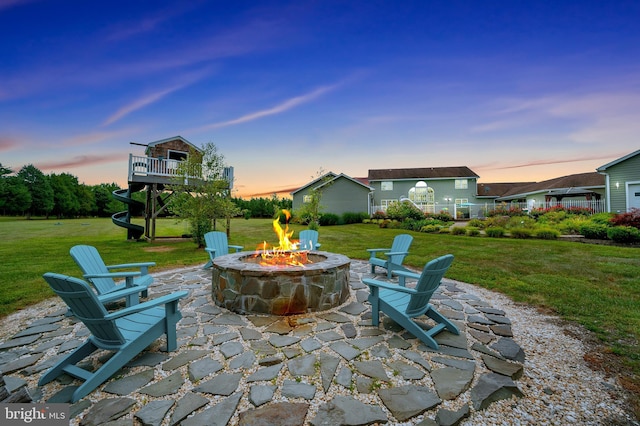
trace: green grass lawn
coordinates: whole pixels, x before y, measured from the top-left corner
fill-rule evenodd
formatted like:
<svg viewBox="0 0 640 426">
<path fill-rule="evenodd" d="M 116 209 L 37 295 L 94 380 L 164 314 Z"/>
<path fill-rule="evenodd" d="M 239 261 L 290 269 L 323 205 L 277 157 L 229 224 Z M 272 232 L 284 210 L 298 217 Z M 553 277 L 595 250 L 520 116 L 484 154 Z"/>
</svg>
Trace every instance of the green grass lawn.
<svg viewBox="0 0 640 426">
<path fill-rule="evenodd" d="M 640 249 L 560 241 L 473 237 L 409 232 L 415 237 L 406 264 L 420 268 L 431 258 L 450 252 L 456 257 L 447 277 L 503 293 L 515 300 L 553 311 L 565 319 L 579 323 L 595 333 L 610 353 L 617 355 L 631 371 L 631 386 L 640 386 Z M 40 276 L 49 271 L 79 276 L 79 270 L 69 256 L 69 249 L 76 244 L 88 244 L 96 246 L 107 263 L 112 264 L 139 261 L 154 261 L 158 264 L 151 272 L 183 266 L 205 264 L 207 254 L 191 241 L 159 238 L 152 242 L 132 242 L 126 240 L 126 231 L 112 224 L 109 219 L 48 220 L 28 220 L 0 217 L 0 287 L 0 316 L 4 316 L 54 295 Z M 371 223 L 320 228 L 322 250 L 341 253 L 353 258 L 367 259 L 366 248 L 388 247 L 396 234 L 408 231 L 381 228 Z M 277 245 L 277 238 L 268 219 L 237 220 L 232 221 L 230 243 L 242 245 L 248 250 L 253 250 L 263 241 Z M 158 220 L 157 236 L 182 235 L 186 230 L 185 225 L 169 219 Z M 293 226 L 295 239 L 302 226 Z"/>
</svg>

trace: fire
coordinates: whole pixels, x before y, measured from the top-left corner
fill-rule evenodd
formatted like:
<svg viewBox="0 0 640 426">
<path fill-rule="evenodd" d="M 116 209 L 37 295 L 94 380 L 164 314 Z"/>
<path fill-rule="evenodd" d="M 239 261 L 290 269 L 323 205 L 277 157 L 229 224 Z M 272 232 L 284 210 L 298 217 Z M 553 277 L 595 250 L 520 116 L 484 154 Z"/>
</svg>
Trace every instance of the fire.
<svg viewBox="0 0 640 426">
<path fill-rule="evenodd" d="M 299 242 L 292 240 L 294 231 L 289 229 L 288 224 L 291 215 L 288 210 L 282 210 L 286 218 L 284 230 L 280 225 L 279 216 L 273 221 L 273 228 L 277 235 L 279 240 L 279 245 L 270 249 L 265 241 L 259 246 L 255 256 L 259 256 L 263 259 L 260 261 L 260 265 L 281 266 L 289 265 L 294 266 L 303 266 L 310 262 L 307 257 L 308 250 L 299 250 Z"/>
</svg>

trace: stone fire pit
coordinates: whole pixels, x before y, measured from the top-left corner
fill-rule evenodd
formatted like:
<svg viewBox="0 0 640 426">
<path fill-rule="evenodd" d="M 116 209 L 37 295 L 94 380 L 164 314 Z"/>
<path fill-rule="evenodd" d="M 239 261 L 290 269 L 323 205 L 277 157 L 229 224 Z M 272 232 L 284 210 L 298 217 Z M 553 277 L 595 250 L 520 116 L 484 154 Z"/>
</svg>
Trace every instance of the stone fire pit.
<svg viewBox="0 0 640 426">
<path fill-rule="evenodd" d="M 254 253 L 242 252 L 221 256 L 214 259 L 212 277 L 212 298 L 217 305 L 241 314 L 252 313 L 280 315 L 299 314 L 330 309 L 340 305 L 346 301 L 349 296 L 349 273 L 350 259 L 343 255 L 320 251 L 314 251 L 308 253 L 308 259 L 313 262 L 302 266 L 264 266 L 259 264 L 259 258 L 255 258 Z"/>
</svg>

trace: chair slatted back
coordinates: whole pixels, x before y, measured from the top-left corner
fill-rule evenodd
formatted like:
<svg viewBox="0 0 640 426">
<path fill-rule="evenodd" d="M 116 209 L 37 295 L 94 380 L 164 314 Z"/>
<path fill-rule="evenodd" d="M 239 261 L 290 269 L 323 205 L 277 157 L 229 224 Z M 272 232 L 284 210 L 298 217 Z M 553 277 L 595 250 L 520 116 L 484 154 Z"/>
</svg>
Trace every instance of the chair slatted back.
<svg viewBox="0 0 640 426">
<path fill-rule="evenodd" d="M 299 249 L 306 250 L 315 250 L 318 240 L 319 236 L 318 231 L 309 229 L 300 231 L 299 236 Z"/>
<path fill-rule="evenodd" d="M 110 272 L 96 248 L 88 245 L 77 245 L 71 248 L 70 253 L 71 256 L 83 272 L 83 274 L 105 274 Z M 111 292 L 116 285 L 115 281 L 111 278 L 91 278 L 90 280 L 96 289 L 97 292 L 102 295 Z"/>
<path fill-rule="evenodd" d="M 226 233 L 218 231 L 212 231 L 205 234 L 204 237 L 206 247 L 215 249 L 215 257 L 229 254 L 228 240 Z"/>
<path fill-rule="evenodd" d="M 394 238 L 390 252 L 408 252 L 413 239 L 412 235 L 406 234 L 399 234 Z M 389 257 L 389 262 L 400 266 L 403 262 L 406 254 L 400 255 L 393 255 Z"/>
<path fill-rule="evenodd" d="M 76 278 L 54 273 L 46 273 L 42 276 L 55 293 L 62 298 L 77 318 L 83 322 L 97 341 L 104 346 L 110 346 L 125 344 L 125 339 L 118 328 L 114 320 L 105 320 L 105 317 L 108 313 L 102 304 L 86 282 Z"/>
<path fill-rule="evenodd" d="M 429 302 L 433 294 L 439 286 L 445 274 L 451 265 L 454 257 L 451 253 L 432 260 L 426 264 L 415 287 L 417 294 L 412 295 L 406 310 L 407 315 L 412 315 L 418 312 L 423 311 Z"/>
</svg>

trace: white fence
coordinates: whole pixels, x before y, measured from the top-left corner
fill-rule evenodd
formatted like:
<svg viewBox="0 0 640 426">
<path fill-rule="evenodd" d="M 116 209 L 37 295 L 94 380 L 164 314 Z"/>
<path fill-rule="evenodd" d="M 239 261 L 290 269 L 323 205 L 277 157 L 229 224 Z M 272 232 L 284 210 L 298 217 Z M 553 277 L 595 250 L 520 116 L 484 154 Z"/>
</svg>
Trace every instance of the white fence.
<svg viewBox="0 0 640 426">
<path fill-rule="evenodd" d="M 590 210 L 594 213 L 606 212 L 606 204 L 605 200 L 583 200 L 565 199 L 560 201 L 552 200 L 543 204 L 538 204 L 531 206 L 526 202 L 501 202 L 473 203 L 456 204 L 454 203 L 439 203 L 435 205 L 425 206 L 415 205 L 426 213 L 434 213 L 447 212 L 456 218 L 480 218 L 485 217 L 492 212 L 499 209 L 507 210 L 512 209 L 521 209 L 524 213 L 528 212 L 530 208 L 541 209 L 546 209 L 560 206 L 567 209 L 574 208 L 585 208 Z M 373 213 L 380 211 L 386 212 L 386 206 L 373 205 L 372 208 Z"/>
</svg>

